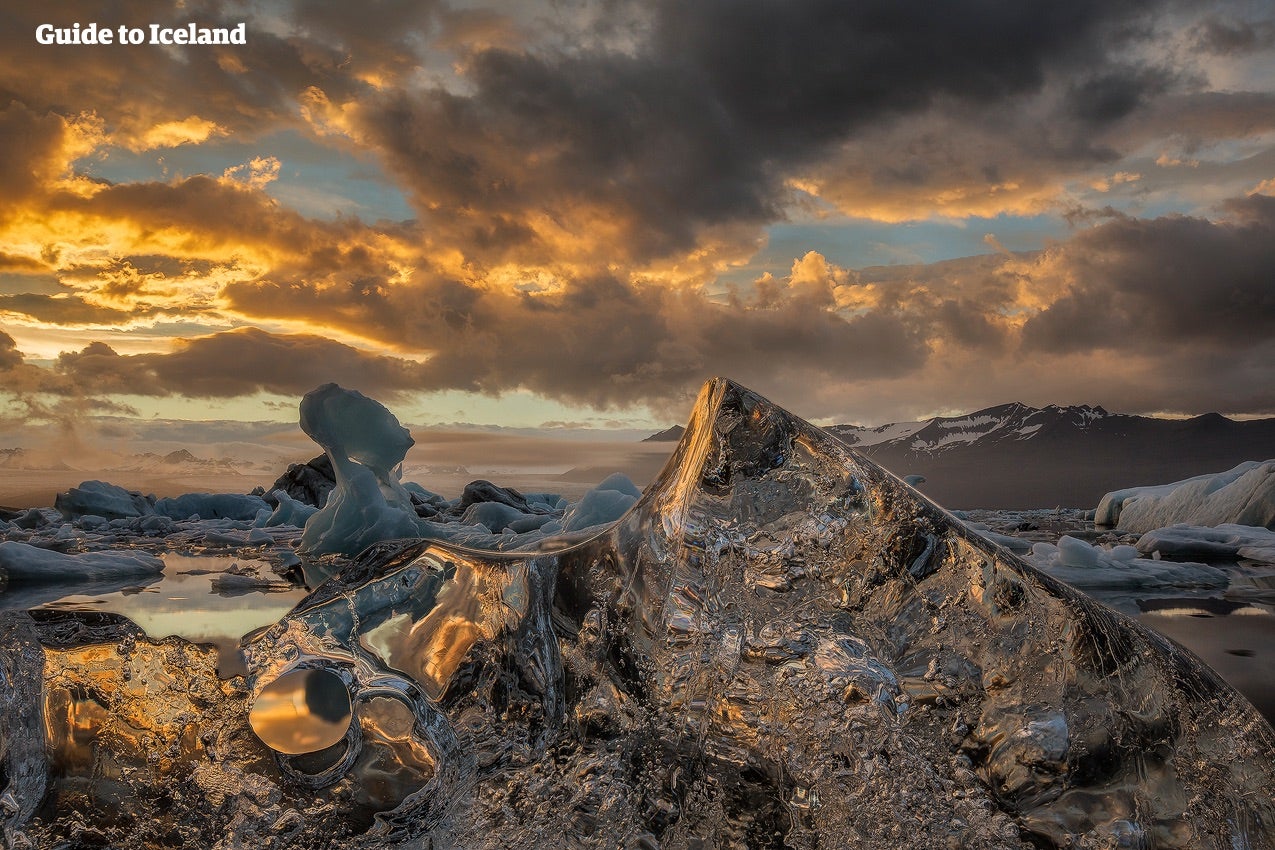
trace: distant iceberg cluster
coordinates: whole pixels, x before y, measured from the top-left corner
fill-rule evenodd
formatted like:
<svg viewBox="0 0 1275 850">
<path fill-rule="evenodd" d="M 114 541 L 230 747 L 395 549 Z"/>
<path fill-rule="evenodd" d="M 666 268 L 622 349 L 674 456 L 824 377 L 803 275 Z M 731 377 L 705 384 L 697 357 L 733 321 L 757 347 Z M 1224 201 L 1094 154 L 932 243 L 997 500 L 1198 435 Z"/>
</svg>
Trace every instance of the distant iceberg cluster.
<svg viewBox="0 0 1275 850">
<path fill-rule="evenodd" d="M 1230 583 L 1226 571 L 1204 564 L 1140 558 L 1138 549 L 1129 545 L 1119 545 L 1108 548 L 1094 545 L 1070 536 L 1063 536 L 1056 545 L 1042 542 L 1035 543 L 1026 559 L 1035 566 L 1076 587 L 1088 590 L 1104 589 L 1187 588 L 1205 587 L 1224 588 Z"/>
<path fill-rule="evenodd" d="M 296 464 L 268 491 L 262 488 L 251 494 L 193 493 L 161 499 L 93 479 L 58 495 L 54 509 L 30 509 L 0 524 L 9 541 L 0 555 L 0 566 L 11 583 L 57 583 L 77 577 L 84 581 L 160 572 L 162 564 L 150 556 L 139 556 L 135 546 L 148 540 L 174 547 L 257 547 L 282 571 L 298 564 L 299 556 L 352 556 L 381 541 L 406 538 L 443 541 L 476 549 L 518 551 L 565 543 L 622 517 L 643 493 L 626 475 L 612 474 L 574 503 L 555 493 L 525 493 L 482 480 L 471 482 L 458 497 L 449 499 L 412 482 L 400 482 L 402 462 L 414 439 L 386 407 L 358 392 L 327 383 L 306 395 L 300 405 L 302 429 L 324 449 L 324 454 L 307 464 Z M 128 548 L 111 551 L 116 542 Z"/>
<path fill-rule="evenodd" d="M 574 505 L 555 493 L 523 493 L 482 481 L 469 484 L 459 498 L 449 500 L 420 486 L 400 483 L 402 464 L 414 440 L 387 408 L 358 392 L 329 383 L 307 394 L 301 402 L 301 428 L 323 448 L 334 474 L 335 485 L 322 508 L 306 518 L 300 551 L 313 555 L 334 554 L 353 556 L 376 542 L 403 537 L 446 541 L 475 548 L 505 550 L 530 549 L 552 535 L 577 532 L 616 521 L 638 501 L 642 493 L 625 475 L 611 475 Z"/>
<path fill-rule="evenodd" d="M 1231 573 L 1210 562 L 1244 562 L 1268 570 L 1275 557 L 1275 460 L 1246 462 L 1224 472 L 1206 474 L 1167 484 L 1127 488 L 1106 493 L 1092 515 L 1097 531 L 1108 528 L 1106 543 L 1090 542 L 1068 534 L 1053 542 L 1028 539 L 962 516 L 968 529 L 1014 553 L 1050 575 L 1111 601 L 1113 591 L 1130 591 L 1212 589 L 1243 595 L 1243 579 L 1234 586 Z M 1008 517 L 1022 516 L 1024 512 L 1003 512 Z"/>
</svg>

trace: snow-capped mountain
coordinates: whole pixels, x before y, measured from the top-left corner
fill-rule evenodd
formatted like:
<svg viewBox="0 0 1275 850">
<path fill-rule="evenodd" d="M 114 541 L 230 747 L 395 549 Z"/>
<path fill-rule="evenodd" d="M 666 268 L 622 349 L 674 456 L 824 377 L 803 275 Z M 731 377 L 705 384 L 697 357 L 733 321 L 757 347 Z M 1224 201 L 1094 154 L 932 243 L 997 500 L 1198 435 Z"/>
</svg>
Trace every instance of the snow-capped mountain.
<svg viewBox="0 0 1275 850">
<path fill-rule="evenodd" d="M 209 459 L 197 457 L 188 450 L 183 448 L 162 455 L 152 452 L 144 452 L 133 455 L 110 471 L 119 472 L 143 472 L 159 474 L 229 473 L 238 474 L 245 463 L 229 459 Z"/>
<path fill-rule="evenodd" d="M 1058 506 L 1093 507 L 1105 492 L 1124 487 L 1172 482 L 1191 476 L 1228 469 L 1241 462 L 1275 457 L 1275 419 L 1235 421 L 1214 412 L 1187 419 L 1169 419 L 1109 413 L 1101 407 L 1051 405 L 1041 409 L 1014 402 L 955 417 L 940 417 L 918 422 L 895 423 L 873 428 L 849 425 L 830 426 L 827 430 L 900 475 L 921 474 L 928 480 L 921 490 L 947 507 L 1037 508 Z"/>
<path fill-rule="evenodd" d="M 1051 405 L 1044 408 L 1033 408 L 1018 402 L 988 408 L 958 417 L 940 417 L 914 422 L 893 423 L 873 428 L 849 425 L 834 425 L 825 429 L 855 448 L 888 445 L 895 446 L 919 453 L 935 454 L 977 443 L 985 445 L 1010 441 L 1021 441 L 1066 430 L 1085 432 L 1096 423 L 1113 417 L 1101 407 Z M 1128 420 L 1142 417 L 1114 417 Z"/>
<path fill-rule="evenodd" d="M 31 469 L 51 469 L 62 470 L 70 468 L 63 460 L 48 457 L 47 453 L 36 456 L 21 447 L 0 449 L 0 469 L 26 470 Z"/>
</svg>

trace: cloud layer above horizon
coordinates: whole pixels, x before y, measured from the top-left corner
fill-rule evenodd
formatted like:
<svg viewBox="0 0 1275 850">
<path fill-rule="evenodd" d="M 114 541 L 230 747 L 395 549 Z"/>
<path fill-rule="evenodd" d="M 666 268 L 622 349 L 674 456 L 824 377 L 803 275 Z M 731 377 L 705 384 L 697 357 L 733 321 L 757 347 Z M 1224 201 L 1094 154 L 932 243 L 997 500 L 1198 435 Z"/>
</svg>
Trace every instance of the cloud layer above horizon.
<svg viewBox="0 0 1275 850">
<path fill-rule="evenodd" d="M 116 21 L 90 2 L 0 9 L 0 389 L 13 416 L 39 419 L 126 409 L 130 399 L 204 400 L 298 395 L 330 379 L 400 401 L 438 392 L 530 393 L 573 410 L 645 410 L 675 419 L 704 378 L 723 373 L 812 418 L 877 422 L 1008 401 L 1092 403 L 1127 412 L 1275 414 L 1275 19 L 1242 2 L 931 3 L 747 0 L 553 2 L 479 5 L 444 2 L 143 2 Z M 248 24 L 247 47 L 39 46 L 34 28 L 97 20 L 107 26 Z M 856 251 L 865 233 L 915 261 L 883 264 Z M 775 254 L 777 227 L 794 250 Z"/>
</svg>

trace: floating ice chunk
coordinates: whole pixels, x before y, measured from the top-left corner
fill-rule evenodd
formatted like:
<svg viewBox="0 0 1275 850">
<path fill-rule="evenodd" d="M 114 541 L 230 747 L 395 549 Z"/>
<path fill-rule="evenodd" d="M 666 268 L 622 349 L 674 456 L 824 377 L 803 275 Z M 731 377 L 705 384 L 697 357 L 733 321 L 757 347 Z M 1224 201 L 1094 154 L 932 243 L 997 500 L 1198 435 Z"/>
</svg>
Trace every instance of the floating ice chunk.
<svg viewBox="0 0 1275 850">
<path fill-rule="evenodd" d="M 1086 542 L 1070 536 L 1063 536 L 1057 543 L 1058 564 L 1064 566 L 1090 568 L 1099 566 L 1101 550 L 1091 545 Z"/>
<path fill-rule="evenodd" d="M 537 528 L 553 517 L 545 515 L 538 517 L 534 514 L 526 513 L 506 504 L 498 502 L 481 502 L 468 506 L 461 518 L 461 522 L 467 525 L 480 524 L 494 532 L 499 532 L 506 528 L 527 520 L 540 520 L 532 527 Z M 531 530 L 525 527 L 521 530 Z"/>
<path fill-rule="evenodd" d="M 617 472 L 610 475 L 593 489 L 600 491 L 612 491 L 637 498 L 641 498 L 642 492 L 626 475 Z"/>
<path fill-rule="evenodd" d="M 265 501 L 258 496 L 226 493 L 189 493 L 175 497 L 158 499 L 154 506 L 154 513 L 174 519 L 188 519 L 196 516 L 204 520 L 213 519 L 254 520 L 259 510 L 269 509 Z"/>
<path fill-rule="evenodd" d="M 65 554 L 14 541 L 0 542 L 0 568 L 12 584 L 86 581 L 98 581 L 137 576 L 152 576 L 162 573 L 164 564 L 159 558 L 139 552 L 95 552 L 76 554 Z"/>
<path fill-rule="evenodd" d="M 528 493 L 524 496 L 530 506 L 550 511 L 561 511 L 566 509 L 569 505 L 569 501 L 559 494 L 547 493 Z"/>
<path fill-rule="evenodd" d="M 85 515 L 94 515 L 109 519 L 139 517 L 154 514 L 153 500 L 135 491 L 130 491 L 116 485 L 97 480 L 88 480 L 55 497 L 55 508 L 68 520 Z"/>
<path fill-rule="evenodd" d="M 300 405 L 300 424 L 303 431 L 323 447 L 333 467 L 336 483 L 324 507 L 307 520 L 301 546 L 304 551 L 316 554 L 333 553 L 352 555 L 380 540 L 419 536 L 421 529 L 410 495 L 399 481 L 402 461 L 414 441 L 388 408 L 356 391 L 344 389 L 335 384 L 327 384 L 307 393 Z"/>
<path fill-rule="evenodd" d="M 1134 589 L 1164 587 L 1225 587 L 1230 581 L 1225 571 L 1199 563 L 1179 563 L 1162 560 L 1138 559 L 1135 547 L 1121 545 L 1108 550 L 1069 536 L 1063 536 L 1057 544 L 1035 543 L 1027 560 L 1035 566 L 1076 587 L 1091 589 Z"/>
<path fill-rule="evenodd" d="M 175 529 L 174 521 L 168 517 L 157 515 L 151 515 L 132 520 L 127 527 L 145 534 L 158 536 L 172 533 Z"/>
<path fill-rule="evenodd" d="M 558 530 L 570 532 L 614 522 L 624 515 L 641 498 L 641 491 L 624 474 L 616 473 L 588 492 L 565 512 Z"/>
<path fill-rule="evenodd" d="M 982 537 L 1016 554 L 1023 554 L 1031 551 L 1032 547 L 1031 541 L 1009 535 L 1002 534 L 991 530 L 985 523 L 962 520 L 965 526 Z"/>
<path fill-rule="evenodd" d="M 1181 523 L 1198 526 L 1229 524 L 1275 527 L 1275 460 L 1245 462 L 1225 472 L 1203 475 L 1168 484 L 1119 490 L 1104 494 L 1095 513 L 1095 522 L 1100 525 L 1115 526 L 1125 531 L 1142 532 Z"/>
<path fill-rule="evenodd" d="M 1174 556 L 1191 555 L 1198 557 L 1238 557 L 1266 563 L 1275 563 L 1275 532 L 1265 528 L 1233 524 L 1224 524 L 1213 527 L 1204 527 L 1179 524 L 1146 532 L 1137 542 L 1137 551 L 1144 553 L 1157 553 Z"/>
<path fill-rule="evenodd" d="M 211 580 L 211 587 L 214 592 L 223 593 L 239 593 L 257 591 L 283 591 L 292 590 L 292 585 L 288 582 L 249 574 L 224 573 L 214 576 Z"/>
<path fill-rule="evenodd" d="M 278 489 L 271 494 L 277 501 L 276 507 L 263 519 L 254 523 L 266 527 L 274 527 L 288 525 L 303 528 L 311 516 L 318 512 L 318 508 L 293 498 L 284 490 Z"/>
<path fill-rule="evenodd" d="M 212 545 L 223 545 L 243 547 L 250 547 L 275 543 L 274 537 L 268 532 L 261 528 L 242 529 L 238 528 L 227 528 L 221 520 L 200 524 L 200 542 Z"/>
<path fill-rule="evenodd" d="M 558 518 L 550 514 L 534 514 L 525 516 L 509 523 L 504 527 L 508 530 L 520 534 L 538 531 L 551 522 L 558 521 Z"/>
</svg>

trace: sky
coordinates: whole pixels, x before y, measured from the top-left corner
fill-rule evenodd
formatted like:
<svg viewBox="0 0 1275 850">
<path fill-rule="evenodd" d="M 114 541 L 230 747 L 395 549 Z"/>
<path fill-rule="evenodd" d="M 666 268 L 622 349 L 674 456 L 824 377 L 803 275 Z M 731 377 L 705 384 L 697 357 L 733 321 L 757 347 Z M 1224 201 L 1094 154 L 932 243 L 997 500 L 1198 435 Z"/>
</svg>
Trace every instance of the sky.
<svg viewBox="0 0 1275 850">
<path fill-rule="evenodd" d="M 0 427 L 72 426 L 100 418 L 242 421 L 291 420 L 302 393 L 331 380 L 382 400 L 407 423 L 651 429 L 684 420 L 703 380 L 724 374 L 817 423 L 881 424 L 1009 402 L 1095 404 L 1123 413 L 1275 415 L 1275 14 L 1266 2 L 931 0 L 562 0 L 493 4 L 439 0 L 143 0 L 127 4 L 54 0 L 0 6 Z M 246 45 L 40 45 L 36 28 L 104 25 L 245 27 Z"/>
</svg>

